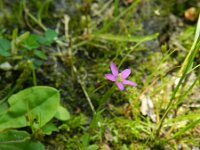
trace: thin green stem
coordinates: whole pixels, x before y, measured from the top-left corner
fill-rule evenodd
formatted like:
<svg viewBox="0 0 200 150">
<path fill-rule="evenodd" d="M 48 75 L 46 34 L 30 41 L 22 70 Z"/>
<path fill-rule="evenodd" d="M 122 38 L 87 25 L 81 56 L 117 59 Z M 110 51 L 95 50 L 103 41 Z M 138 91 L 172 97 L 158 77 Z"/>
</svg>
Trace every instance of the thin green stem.
<svg viewBox="0 0 200 150">
<path fill-rule="evenodd" d="M 35 68 L 32 68 L 33 81 L 33 85 L 36 86 L 37 86 L 37 80 L 36 75 Z"/>
<path fill-rule="evenodd" d="M 28 60 L 28 62 L 27 62 L 29 65 L 32 72 L 33 84 L 35 86 L 37 86 L 37 81 L 35 69 L 33 65 L 32 61 Z"/>
<path fill-rule="evenodd" d="M 81 80 L 77 73 L 77 70 L 75 66 L 73 66 L 73 70 L 76 75 L 78 81 L 81 86 L 82 89 L 86 98 L 86 100 L 87 100 L 90 107 L 93 113 L 96 114 L 96 112 L 93 105 L 91 100 L 88 94 L 88 92 L 87 92 L 83 82 Z"/>
<path fill-rule="evenodd" d="M 42 21 L 40 21 L 30 13 L 26 6 L 26 0 L 23 0 L 23 7 L 24 11 L 28 16 L 29 17 L 36 23 L 45 31 L 48 29 L 40 22 Z"/>
<path fill-rule="evenodd" d="M 96 114 L 96 112 L 90 98 L 88 94 L 82 81 L 79 80 L 79 82 L 83 91 L 88 102 L 90 106 L 90 107 L 94 114 Z"/>
<path fill-rule="evenodd" d="M 48 29 L 38 20 L 26 9 L 25 10 L 25 11 L 30 18 L 36 23 L 45 31 Z"/>
</svg>

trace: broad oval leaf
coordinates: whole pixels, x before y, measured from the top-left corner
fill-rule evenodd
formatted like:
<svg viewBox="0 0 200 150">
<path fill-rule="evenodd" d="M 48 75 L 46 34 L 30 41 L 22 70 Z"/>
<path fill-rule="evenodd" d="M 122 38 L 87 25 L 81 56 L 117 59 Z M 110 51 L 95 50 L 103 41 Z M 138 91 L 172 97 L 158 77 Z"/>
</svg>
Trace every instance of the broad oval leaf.
<svg viewBox="0 0 200 150">
<path fill-rule="evenodd" d="M 7 50 L 9 50 L 11 46 L 10 41 L 9 41 L 6 39 L 4 39 L 0 38 L 0 55 L 5 57 L 10 56 L 10 52 Z"/>
<path fill-rule="evenodd" d="M 60 97 L 58 90 L 55 89 L 50 87 L 44 86 L 36 86 L 24 90 L 12 96 L 8 99 L 8 102 L 10 106 L 9 109 L 0 116 L 0 131 L 10 128 L 18 128 L 28 126 L 33 124 L 35 128 L 39 128 L 43 126 L 54 117 L 54 116 L 57 111 L 59 105 Z"/>
<path fill-rule="evenodd" d="M 30 137 L 30 134 L 25 131 L 9 130 L 10 131 L 2 132 L 0 134 L 0 150 L 26 150 L 24 149 L 31 150 L 43 150 L 45 149 L 43 144 L 38 141 L 32 141 Z"/>
<path fill-rule="evenodd" d="M 9 50 L 11 46 L 10 43 L 10 41 L 9 40 L 0 38 L 0 48 L 5 50 Z"/>
<path fill-rule="evenodd" d="M 65 121 L 70 119 L 70 114 L 67 109 L 62 106 L 59 106 L 55 115 L 55 118 L 62 121 Z"/>
</svg>

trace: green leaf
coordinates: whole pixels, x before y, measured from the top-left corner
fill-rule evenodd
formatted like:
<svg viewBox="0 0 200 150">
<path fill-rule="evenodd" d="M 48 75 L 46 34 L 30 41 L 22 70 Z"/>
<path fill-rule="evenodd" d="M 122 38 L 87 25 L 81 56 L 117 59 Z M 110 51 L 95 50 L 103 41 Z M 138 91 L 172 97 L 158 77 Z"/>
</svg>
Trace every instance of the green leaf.
<svg viewBox="0 0 200 150">
<path fill-rule="evenodd" d="M 1 132 L 0 135 L 0 144 L 1 146 L 1 142 L 2 142 L 8 141 L 6 142 L 10 141 L 15 141 L 16 139 L 16 143 L 18 141 L 22 141 L 27 138 L 29 138 L 30 134 L 25 131 L 10 130 L 9 131 Z"/>
<path fill-rule="evenodd" d="M 35 50 L 34 49 L 34 54 L 39 58 L 45 60 L 47 60 L 47 57 L 43 51 Z"/>
<path fill-rule="evenodd" d="M 8 51 L 11 47 L 10 41 L 9 41 L 6 39 L 0 39 L 0 55 L 5 57 L 10 56 L 10 52 Z"/>
<path fill-rule="evenodd" d="M 37 39 L 38 37 L 38 42 L 42 43 L 40 44 L 50 45 L 54 40 L 57 35 L 57 34 L 54 30 L 50 29 L 48 29 L 44 34 L 44 36 L 38 36 Z"/>
<path fill-rule="evenodd" d="M 94 144 L 89 146 L 88 146 L 86 150 L 98 150 L 99 148 L 99 146 Z"/>
<path fill-rule="evenodd" d="M 6 57 L 10 56 L 10 53 L 9 52 L 2 49 L 0 49 L 0 55 Z"/>
<path fill-rule="evenodd" d="M 200 119 L 197 120 L 192 122 L 187 124 L 187 125 L 176 132 L 172 137 L 172 138 L 176 138 L 186 133 L 187 131 L 192 129 L 196 126 L 200 124 Z"/>
<path fill-rule="evenodd" d="M 2 103 L 0 106 L 0 115 L 6 111 L 7 111 L 8 107 L 8 104 L 6 103 Z"/>
<path fill-rule="evenodd" d="M 0 119 L 0 131 L 10 128 L 18 128 L 33 125 L 35 129 L 36 128 L 39 128 L 43 126 L 54 117 L 58 109 L 60 98 L 59 92 L 55 89 L 50 87 L 44 86 L 36 86 L 23 90 L 16 94 L 11 96 L 8 100 L 10 107 L 6 112 L 1 114 Z"/>
<path fill-rule="evenodd" d="M 42 144 L 38 141 L 31 141 L 30 134 L 25 131 L 10 130 L 5 132 L 0 133 L 0 150 L 37 150 L 43 150 L 45 149 L 43 144 Z"/>
<path fill-rule="evenodd" d="M 49 42 L 52 42 L 57 35 L 57 34 L 54 30 L 50 29 L 49 29 L 45 32 L 45 36 L 44 34 L 46 40 Z"/>
<path fill-rule="evenodd" d="M 59 120 L 65 121 L 70 119 L 70 114 L 67 110 L 67 109 L 61 106 L 59 106 L 55 115 L 55 118 Z"/>
<path fill-rule="evenodd" d="M 95 39 L 96 38 L 110 41 L 125 42 L 143 42 L 154 39 L 155 38 L 160 34 L 156 33 L 155 34 L 143 36 L 131 36 L 129 37 L 121 35 L 105 34 L 93 35 L 91 36 Z"/>
<path fill-rule="evenodd" d="M 30 32 L 26 32 L 24 33 L 18 37 L 16 39 L 16 43 L 17 45 L 21 43 L 27 39 L 30 35 Z"/>
<path fill-rule="evenodd" d="M 11 46 L 10 43 L 11 42 L 6 39 L 0 39 L 0 48 L 4 49 L 5 50 L 9 50 Z"/>
<path fill-rule="evenodd" d="M 43 133 L 47 135 L 51 135 L 53 131 L 58 131 L 59 130 L 56 125 L 53 124 L 53 123 L 49 123 L 45 125 L 42 129 Z"/>
<path fill-rule="evenodd" d="M 40 35 L 36 35 L 37 41 L 41 44 L 45 44 L 46 42 L 46 40 L 44 36 Z"/>
<path fill-rule="evenodd" d="M 42 65 L 43 61 L 40 59 L 34 58 L 29 59 L 32 61 L 34 68 L 38 68 Z"/>
<path fill-rule="evenodd" d="M 39 47 L 39 43 L 37 41 L 37 36 L 35 35 L 30 35 L 25 41 L 24 39 L 23 46 L 29 50 L 35 49 Z"/>
</svg>

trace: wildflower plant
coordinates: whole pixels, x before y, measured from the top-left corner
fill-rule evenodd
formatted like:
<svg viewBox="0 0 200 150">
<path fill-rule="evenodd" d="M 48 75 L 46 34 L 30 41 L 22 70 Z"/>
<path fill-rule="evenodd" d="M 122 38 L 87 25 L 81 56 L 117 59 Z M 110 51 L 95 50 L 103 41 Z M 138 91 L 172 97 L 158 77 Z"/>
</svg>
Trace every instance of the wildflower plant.
<svg viewBox="0 0 200 150">
<path fill-rule="evenodd" d="M 109 80 L 115 82 L 119 90 L 124 90 L 124 85 L 137 86 L 137 84 L 136 83 L 129 80 L 127 80 L 127 78 L 131 73 L 131 69 L 127 69 L 123 70 L 120 74 L 118 69 L 114 62 L 111 62 L 110 64 L 110 68 L 112 73 L 109 73 L 105 74 L 105 77 Z"/>
</svg>

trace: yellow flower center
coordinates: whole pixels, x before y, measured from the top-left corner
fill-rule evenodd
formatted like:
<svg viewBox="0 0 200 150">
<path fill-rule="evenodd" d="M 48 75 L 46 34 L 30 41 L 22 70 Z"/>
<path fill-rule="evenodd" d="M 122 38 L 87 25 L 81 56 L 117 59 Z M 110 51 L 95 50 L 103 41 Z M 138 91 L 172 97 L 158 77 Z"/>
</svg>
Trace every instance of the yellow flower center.
<svg viewBox="0 0 200 150">
<path fill-rule="evenodd" d="M 118 82 L 123 82 L 124 79 L 122 78 L 121 73 L 119 73 L 116 80 Z"/>
</svg>

